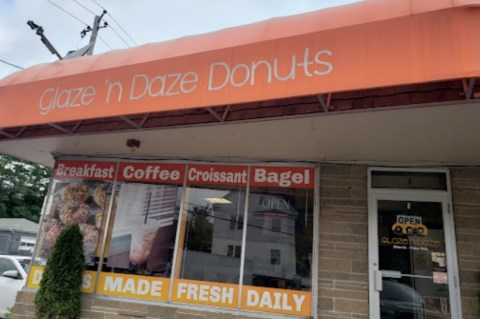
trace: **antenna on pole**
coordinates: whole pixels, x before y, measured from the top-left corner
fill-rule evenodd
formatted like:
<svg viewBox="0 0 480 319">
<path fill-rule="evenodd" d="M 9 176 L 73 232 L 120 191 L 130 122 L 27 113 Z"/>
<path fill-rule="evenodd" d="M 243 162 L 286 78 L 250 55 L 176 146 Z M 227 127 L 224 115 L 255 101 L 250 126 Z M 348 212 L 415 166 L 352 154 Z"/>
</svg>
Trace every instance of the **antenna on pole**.
<svg viewBox="0 0 480 319">
<path fill-rule="evenodd" d="M 43 33 L 44 31 L 43 27 L 36 24 L 31 20 L 30 20 L 26 22 L 30 27 L 32 30 L 36 30 L 36 34 L 39 35 L 42 42 L 52 54 L 56 55 L 61 61 L 63 58 Z"/>
</svg>

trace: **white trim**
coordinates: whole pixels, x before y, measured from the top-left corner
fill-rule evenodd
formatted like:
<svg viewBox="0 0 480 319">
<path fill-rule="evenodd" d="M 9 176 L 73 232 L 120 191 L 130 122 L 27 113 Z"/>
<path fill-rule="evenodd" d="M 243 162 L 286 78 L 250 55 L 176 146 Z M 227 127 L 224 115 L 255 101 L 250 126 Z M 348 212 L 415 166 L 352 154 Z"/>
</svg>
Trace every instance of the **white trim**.
<svg viewBox="0 0 480 319">
<path fill-rule="evenodd" d="M 312 289 L 311 312 L 314 319 L 318 319 L 318 291 L 319 287 L 318 283 L 319 279 L 319 241 L 320 233 L 319 229 L 320 215 L 320 176 L 321 172 L 320 169 L 320 165 L 317 165 L 315 169 L 314 195 L 313 206 L 313 241 L 312 262 L 311 269 L 312 275 L 311 279 L 312 283 Z"/>
<path fill-rule="evenodd" d="M 183 220 L 183 213 L 185 202 L 186 195 L 187 175 L 188 170 L 189 166 L 186 163 L 184 172 L 185 174 L 184 179 L 182 187 L 183 188 L 181 197 L 180 206 L 177 223 L 177 227 L 175 237 L 174 248 L 174 252 L 172 258 L 172 265 L 170 277 L 170 282 L 168 294 L 168 300 L 172 300 L 174 282 L 176 273 L 176 268 L 177 258 L 179 247 L 180 234 L 181 224 Z M 188 211 L 186 217 L 188 222 Z M 185 250 L 185 247 L 181 248 Z"/>
<path fill-rule="evenodd" d="M 105 251 L 107 242 L 108 232 L 110 228 L 110 221 L 112 213 L 113 204 L 115 200 L 118 182 L 118 175 L 119 171 L 120 163 L 121 162 L 117 161 L 116 166 L 115 175 L 112 186 L 112 192 L 108 208 L 106 215 L 106 220 L 104 223 L 103 219 L 105 216 L 102 217 L 102 224 L 105 225 L 103 232 L 103 237 L 101 245 L 101 252 L 99 258 L 96 274 L 96 278 L 94 286 L 94 291 L 97 291 L 99 285 L 101 272 L 102 272 L 105 259 Z M 112 229 L 113 231 L 113 224 Z"/>
<path fill-rule="evenodd" d="M 450 311 L 451 318 L 462 318 L 460 291 L 458 280 L 459 273 L 457 259 L 455 233 L 453 214 L 449 207 L 452 207 L 452 202 L 449 170 L 445 168 L 412 169 L 406 168 L 393 168 L 377 167 L 368 169 L 368 218 L 369 266 L 369 311 L 371 319 L 380 319 L 380 301 L 379 294 L 375 288 L 375 273 L 379 270 L 378 259 L 378 246 L 377 201 L 381 199 L 390 200 L 402 200 L 423 201 L 440 202 L 442 205 L 442 214 L 444 229 L 445 251 L 447 255 L 447 261 Z M 447 188 L 445 191 L 440 190 L 396 189 L 376 189 L 371 187 L 371 176 L 373 171 L 392 171 L 445 173 Z"/>
<path fill-rule="evenodd" d="M 248 232 L 248 219 L 249 215 L 248 210 L 249 206 L 250 182 L 248 182 L 245 190 L 244 209 L 243 224 L 242 233 L 241 256 L 240 267 L 238 297 L 238 301 L 237 305 L 238 309 L 241 309 L 243 292 L 244 280 L 244 272 L 246 252 L 246 243 Z M 252 166 L 248 166 L 247 175 L 247 181 L 250 181 L 251 167 Z"/>
</svg>

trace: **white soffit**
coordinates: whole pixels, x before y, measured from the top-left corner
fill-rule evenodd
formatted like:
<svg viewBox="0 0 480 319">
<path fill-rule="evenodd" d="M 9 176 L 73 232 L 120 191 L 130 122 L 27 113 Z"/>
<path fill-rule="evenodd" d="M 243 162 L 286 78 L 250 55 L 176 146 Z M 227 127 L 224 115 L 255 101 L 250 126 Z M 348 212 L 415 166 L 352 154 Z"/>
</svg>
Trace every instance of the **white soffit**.
<svg viewBox="0 0 480 319">
<path fill-rule="evenodd" d="M 94 156 L 111 156 L 171 159 L 214 159 L 228 161 L 297 161 L 320 162 L 361 162 L 401 164 L 435 165 L 464 164 L 475 165 L 480 164 L 480 102 L 441 106 L 371 111 L 262 121 L 256 122 L 175 128 L 88 135 L 62 136 L 0 142 L 0 152 L 9 154 L 47 165 L 53 166 L 53 154 L 64 154 Z M 141 144 L 137 150 L 133 151 L 126 146 L 126 141 L 131 138 L 140 140 Z"/>
</svg>

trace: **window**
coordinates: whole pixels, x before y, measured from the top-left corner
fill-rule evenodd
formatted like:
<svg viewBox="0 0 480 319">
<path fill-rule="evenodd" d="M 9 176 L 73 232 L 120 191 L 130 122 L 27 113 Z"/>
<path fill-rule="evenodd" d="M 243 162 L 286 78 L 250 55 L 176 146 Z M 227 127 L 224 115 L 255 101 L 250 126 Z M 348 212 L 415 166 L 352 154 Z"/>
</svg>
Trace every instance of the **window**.
<svg viewBox="0 0 480 319">
<path fill-rule="evenodd" d="M 281 254 L 280 250 L 275 249 L 271 249 L 273 250 L 270 250 L 270 263 L 273 265 L 279 265 L 281 262 Z"/>
<path fill-rule="evenodd" d="M 241 254 L 241 246 L 228 245 L 227 254 L 227 256 L 231 257 L 240 258 Z"/>
<path fill-rule="evenodd" d="M 233 230 L 242 230 L 243 228 L 243 216 L 241 215 L 237 215 L 235 216 L 231 216 L 230 223 L 230 229 Z"/>
<path fill-rule="evenodd" d="M 218 182 L 213 178 L 205 182 L 194 180 L 190 182 L 186 190 L 181 231 L 180 236 L 184 238 L 184 246 L 179 248 L 180 252 L 178 254 L 182 260 L 177 264 L 176 275 L 181 279 L 239 284 L 240 262 L 242 235 L 242 231 L 232 231 L 232 229 L 242 229 L 245 195 L 246 179 L 233 179 L 229 182 Z M 210 174 L 222 176 L 240 174 L 246 177 L 247 167 L 195 165 L 190 167 L 188 176 L 204 176 L 206 171 Z"/>
<path fill-rule="evenodd" d="M 290 187 L 250 187 L 245 260 L 244 281 L 245 285 L 302 290 L 311 290 L 311 260 L 313 241 L 313 189 L 296 188 Z"/>
<path fill-rule="evenodd" d="M 177 165 L 137 163 L 133 164 L 122 164 L 119 172 L 140 172 L 135 175 L 120 176 L 120 182 L 117 189 L 114 204 L 114 220 L 111 238 L 108 244 L 108 259 L 104 270 L 108 271 L 162 277 L 169 277 L 172 269 L 173 255 L 180 204 L 183 188 L 181 184 L 183 180 L 184 165 Z M 163 183 L 146 178 L 146 172 L 156 172 L 164 172 Z M 174 175 L 178 178 L 170 178 Z"/>
<path fill-rule="evenodd" d="M 117 163 L 105 162 L 61 161 L 57 161 L 47 208 L 43 213 L 42 229 L 39 234 L 39 246 L 36 257 L 44 261 L 50 256 L 57 238 L 65 227 L 77 222 L 83 237 L 83 243 L 86 267 L 88 269 L 95 269 L 100 256 L 101 244 L 100 236 L 105 231 L 104 218 L 108 211 L 108 205 L 113 189 L 114 171 Z M 106 174 L 93 175 L 89 177 L 85 174 L 75 174 L 76 171 L 82 173 L 85 169 L 92 173 L 94 169 L 103 170 Z M 68 162 L 70 166 L 68 172 L 74 172 L 71 176 L 64 169 Z M 28 237 L 21 238 L 28 242 Z"/>
<path fill-rule="evenodd" d="M 34 262 L 35 271 L 41 270 L 57 236 L 66 224 L 80 219 L 91 230 L 86 237 L 88 262 L 85 276 L 92 276 L 88 287 L 82 286 L 83 291 L 96 294 L 157 301 L 189 303 L 255 311 L 270 312 L 307 317 L 311 315 L 311 267 L 313 248 L 313 201 L 315 173 L 313 167 L 241 166 L 132 162 L 109 163 L 105 162 L 59 161 L 56 166 L 63 165 L 60 170 L 54 168 L 54 183 L 44 215 L 44 221 L 39 243 L 39 254 Z M 58 174 L 74 174 L 87 175 L 93 173 L 112 177 L 108 180 L 59 178 Z M 278 296 L 282 296 L 285 307 L 280 310 Z M 103 266 L 95 277 L 99 264 Z M 26 241 L 21 244 L 25 247 L 31 243 Z M 32 282 L 29 287 L 38 288 Z"/>
<path fill-rule="evenodd" d="M 4 258 L 0 258 L 0 275 L 4 273 L 5 271 L 16 270 L 18 270 L 17 269 L 14 263 L 10 260 Z"/>
<path fill-rule="evenodd" d="M 271 231 L 274 232 L 281 232 L 282 218 L 287 216 L 285 215 L 281 215 L 279 216 L 272 216 L 271 219 L 272 222 L 270 223 L 272 224 Z"/>
</svg>

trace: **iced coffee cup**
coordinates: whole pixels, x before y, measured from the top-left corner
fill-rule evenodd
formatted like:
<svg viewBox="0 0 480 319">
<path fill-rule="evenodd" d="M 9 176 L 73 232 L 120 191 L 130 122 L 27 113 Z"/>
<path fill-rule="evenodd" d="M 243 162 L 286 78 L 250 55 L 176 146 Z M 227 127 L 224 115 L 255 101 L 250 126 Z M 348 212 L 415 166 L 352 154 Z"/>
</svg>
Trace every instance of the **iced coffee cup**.
<svg viewBox="0 0 480 319">
<path fill-rule="evenodd" d="M 157 225 L 153 226 L 142 225 L 135 228 L 131 235 L 130 256 L 130 263 L 134 265 L 139 265 L 144 264 L 148 260 L 153 243 L 155 237 L 159 228 Z"/>
</svg>

